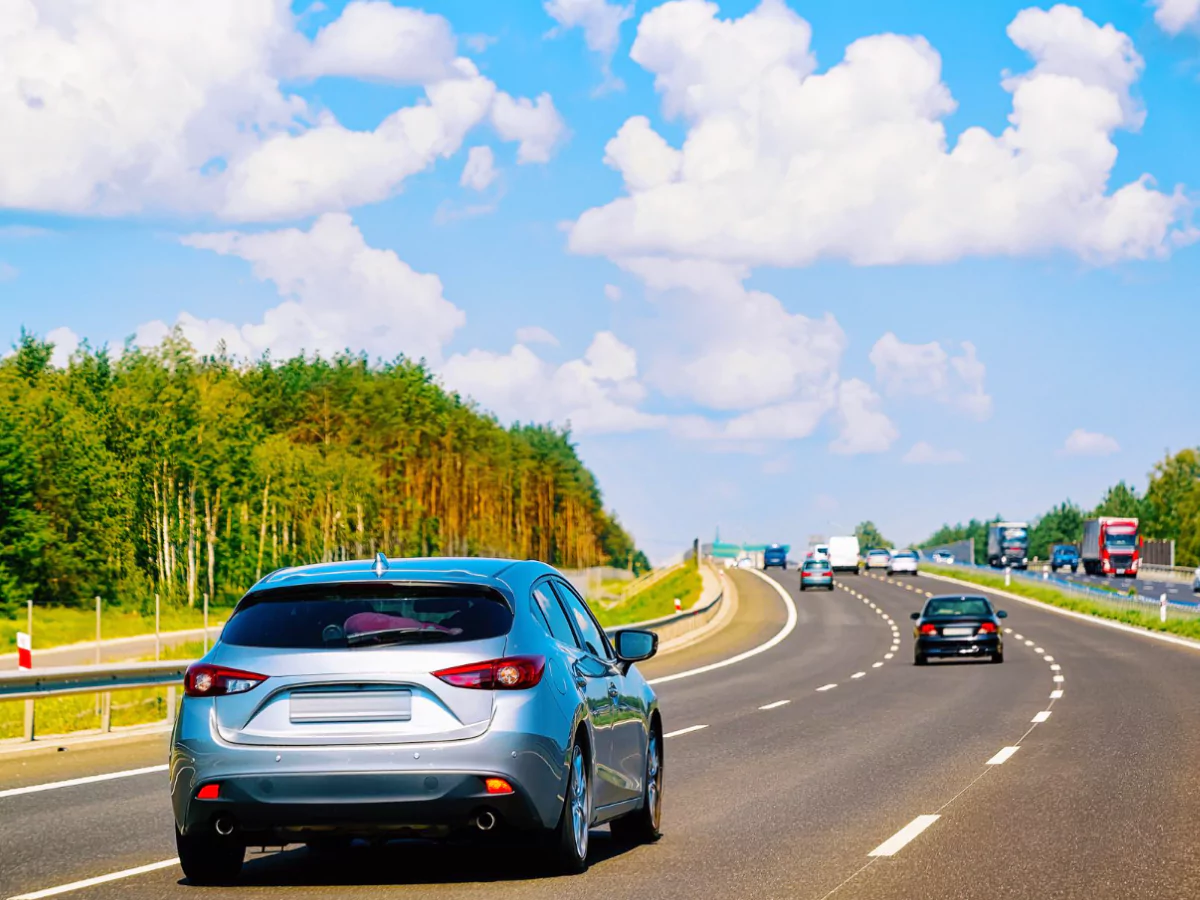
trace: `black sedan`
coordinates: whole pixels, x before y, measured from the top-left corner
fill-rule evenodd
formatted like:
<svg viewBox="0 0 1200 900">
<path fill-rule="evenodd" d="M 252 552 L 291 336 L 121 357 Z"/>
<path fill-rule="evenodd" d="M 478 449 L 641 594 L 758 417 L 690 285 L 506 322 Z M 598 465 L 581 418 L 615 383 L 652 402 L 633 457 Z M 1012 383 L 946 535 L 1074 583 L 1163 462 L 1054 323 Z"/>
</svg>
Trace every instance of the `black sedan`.
<svg viewBox="0 0 1200 900">
<path fill-rule="evenodd" d="M 946 595 L 932 597 L 926 603 L 922 612 L 913 612 L 910 617 L 915 620 L 914 635 L 914 664 L 925 665 L 930 658 L 974 658 L 989 656 L 991 663 L 1003 663 L 1003 631 L 1000 620 L 1008 615 L 1004 610 L 995 610 L 989 600 L 981 596 Z"/>
</svg>

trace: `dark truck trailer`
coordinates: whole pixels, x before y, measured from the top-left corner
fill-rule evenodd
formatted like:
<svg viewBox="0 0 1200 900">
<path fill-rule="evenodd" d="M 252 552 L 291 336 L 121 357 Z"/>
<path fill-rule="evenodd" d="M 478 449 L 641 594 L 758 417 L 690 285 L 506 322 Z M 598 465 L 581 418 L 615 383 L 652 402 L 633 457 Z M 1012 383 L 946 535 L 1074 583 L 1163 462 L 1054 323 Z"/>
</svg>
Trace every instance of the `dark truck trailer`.
<svg viewBox="0 0 1200 900">
<path fill-rule="evenodd" d="M 1085 572 L 1094 575 L 1135 577 L 1140 566 L 1141 538 L 1139 534 L 1139 519 L 1126 517 L 1100 517 L 1086 520 L 1083 526 L 1083 537 L 1080 556 Z"/>
<path fill-rule="evenodd" d="M 1000 568 L 1009 567 L 1019 569 L 1027 569 L 1028 560 L 1029 526 L 1024 522 L 1002 522 L 989 525 L 987 556 L 989 566 Z"/>
</svg>

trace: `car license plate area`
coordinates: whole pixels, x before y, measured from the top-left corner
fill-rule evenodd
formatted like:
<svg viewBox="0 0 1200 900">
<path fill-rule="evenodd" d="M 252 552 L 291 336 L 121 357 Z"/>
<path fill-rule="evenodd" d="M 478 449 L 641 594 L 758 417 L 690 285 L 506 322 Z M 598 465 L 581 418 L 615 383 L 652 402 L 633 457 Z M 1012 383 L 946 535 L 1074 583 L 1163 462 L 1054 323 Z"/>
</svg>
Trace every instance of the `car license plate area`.
<svg viewBox="0 0 1200 900">
<path fill-rule="evenodd" d="M 973 636 L 975 632 L 974 627 L 946 627 L 942 629 L 942 635 L 946 637 L 966 637 Z"/>
<path fill-rule="evenodd" d="M 412 702 L 411 690 L 359 690 L 355 691 L 317 691 L 292 693 L 289 703 L 289 719 L 295 724 L 314 723 L 407 721 L 411 720 Z"/>
</svg>

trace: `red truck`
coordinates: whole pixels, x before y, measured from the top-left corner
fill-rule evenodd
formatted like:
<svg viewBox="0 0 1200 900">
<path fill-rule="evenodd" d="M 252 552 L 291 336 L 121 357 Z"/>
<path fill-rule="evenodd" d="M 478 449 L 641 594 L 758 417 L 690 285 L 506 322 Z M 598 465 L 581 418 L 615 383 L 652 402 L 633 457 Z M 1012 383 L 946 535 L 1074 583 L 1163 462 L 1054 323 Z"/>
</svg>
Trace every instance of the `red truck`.
<svg viewBox="0 0 1200 900">
<path fill-rule="evenodd" d="M 1084 521 L 1080 558 L 1086 573 L 1094 575 L 1135 577 L 1141 562 L 1142 539 L 1138 532 L 1139 522 L 1137 518 L 1110 517 L 1099 517 Z"/>
</svg>

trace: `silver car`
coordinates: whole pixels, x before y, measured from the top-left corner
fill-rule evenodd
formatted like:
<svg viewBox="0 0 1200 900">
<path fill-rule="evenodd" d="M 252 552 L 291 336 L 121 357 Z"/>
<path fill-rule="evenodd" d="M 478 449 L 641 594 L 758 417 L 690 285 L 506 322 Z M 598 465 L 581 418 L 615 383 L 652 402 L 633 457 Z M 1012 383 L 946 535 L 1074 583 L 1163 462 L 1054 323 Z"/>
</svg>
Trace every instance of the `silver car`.
<svg viewBox="0 0 1200 900">
<path fill-rule="evenodd" d="M 914 575 L 918 574 L 918 556 L 916 552 L 911 550 L 893 552 L 890 556 L 887 569 L 888 576 L 902 573 Z"/>
<path fill-rule="evenodd" d="M 587 867 L 589 827 L 608 822 L 619 841 L 654 841 L 660 835 L 664 732 L 655 694 L 633 664 L 656 654 L 656 634 L 626 629 L 609 640 L 581 597 L 555 569 L 542 563 L 479 558 L 376 560 L 288 568 L 265 577 L 241 599 L 213 649 L 189 668 L 172 742 L 170 783 L 179 859 L 192 883 L 229 883 L 240 873 L 246 846 L 304 843 L 324 852 L 363 838 L 376 841 L 400 837 L 518 839 L 560 871 L 579 872 Z"/>
</svg>

